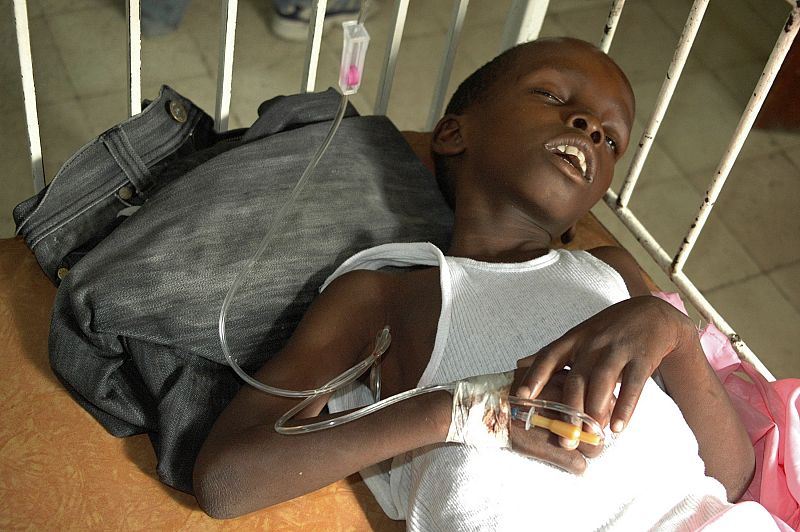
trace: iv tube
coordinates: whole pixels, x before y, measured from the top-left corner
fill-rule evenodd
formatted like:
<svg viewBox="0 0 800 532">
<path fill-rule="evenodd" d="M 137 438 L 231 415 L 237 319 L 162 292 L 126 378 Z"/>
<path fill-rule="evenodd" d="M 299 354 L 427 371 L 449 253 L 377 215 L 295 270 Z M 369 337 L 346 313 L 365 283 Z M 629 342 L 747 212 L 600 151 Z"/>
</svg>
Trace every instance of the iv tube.
<svg viewBox="0 0 800 532">
<path fill-rule="evenodd" d="M 277 230 L 282 224 L 285 216 L 297 197 L 330 143 L 344 115 L 349 97 L 343 94 L 336 116 L 326 137 L 310 161 L 291 193 L 288 199 L 275 216 L 271 225 L 262 239 L 258 249 L 235 278 L 223 301 L 219 317 L 219 336 L 222 350 L 230 366 L 245 382 L 258 389 L 267 393 L 284 397 L 299 398 L 329 393 L 346 383 L 351 381 L 359 376 L 370 367 L 374 360 L 372 355 L 363 361 L 324 386 L 318 389 L 297 391 L 279 389 L 265 384 L 247 374 L 238 364 L 230 351 L 226 335 L 226 319 L 229 308 L 235 296 L 245 277 L 249 274 L 272 240 Z"/>
<path fill-rule="evenodd" d="M 369 37 L 362 24 L 369 1 L 364 0 L 358 22 L 347 22 L 343 24 L 344 36 L 343 66 L 346 70 L 346 75 L 340 78 L 340 87 L 342 94 L 339 107 L 327 135 L 309 162 L 287 199 L 274 217 L 272 223 L 261 241 L 258 249 L 236 276 L 223 301 L 219 316 L 218 328 L 221 347 L 228 363 L 238 376 L 252 386 L 264 392 L 284 397 L 296 398 L 311 397 L 332 392 L 342 386 L 356 379 L 376 363 L 378 349 L 360 363 L 337 377 L 320 388 L 309 390 L 286 390 L 270 386 L 255 379 L 242 370 L 230 351 L 226 334 L 226 320 L 228 312 L 237 291 L 273 239 L 278 228 L 282 226 L 283 220 L 327 149 L 343 119 L 350 94 L 355 94 L 360 86 Z M 388 347 L 388 340 L 381 353 Z"/>
<path fill-rule="evenodd" d="M 319 388 L 306 390 L 287 390 L 268 385 L 248 375 L 240 366 L 230 351 L 226 334 L 226 317 L 237 292 L 273 239 L 276 232 L 281 226 L 285 217 L 330 144 L 343 119 L 350 94 L 355 94 L 360 86 L 363 68 L 369 37 L 362 24 L 369 1 L 364 0 L 358 22 L 347 22 L 343 24 L 344 36 L 344 46 L 339 84 L 342 94 L 339 107 L 327 135 L 309 162 L 287 199 L 274 217 L 257 250 L 236 276 L 224 299 L 220 310 L 218 326 L 221 348 L 231 368 L 244 382 L 265 393 L 288 398 L 305 398 L 300 403 L 285 413 L 275 424 L 275 431 L 285 435 L 306 433 L 326 429 L 358 419 L 386 407 L 415 396 L 438 391 L 453 392 L 456 383 L 431 385 L 409 390 L 379 401 L 379 382 L 380 358 L 389 347 L 391 336 L 387 326 L 377 336 L 374 349 L 366 358 Z M 360 409 L 338 417 L 322 421 L 290 426 L 286 426 L 287 422 L 319 396 L 331 393 L 357 379 L 371 368 L 378 379 L 375 402 Z M 526 400 L 510 397 L 512 404 L 517 404 L 515 418 L 526 422 L 526 431 L 533 424 L 554 430 L 545 423 L 532 423 L 533 419 L 543 417 L 535 414 L 538 408 L 570 415 L 577 423 L 584 422 L 593 432 L 587 433 L 575 428 L 582 440 L 596 445 L 602 442 L 602 431 L 598 423 L 590 417 L 565 405 L 539 400 Z M 531 409 L 525 413 L 519 410 L 518 406 L 526 406 Z"/>
</svg>

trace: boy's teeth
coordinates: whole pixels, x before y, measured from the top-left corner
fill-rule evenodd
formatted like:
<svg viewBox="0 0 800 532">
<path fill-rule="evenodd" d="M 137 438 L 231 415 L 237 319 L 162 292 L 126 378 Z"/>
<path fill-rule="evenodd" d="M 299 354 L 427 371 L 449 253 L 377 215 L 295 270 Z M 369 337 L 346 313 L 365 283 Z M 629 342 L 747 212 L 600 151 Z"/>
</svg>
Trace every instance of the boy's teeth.
<svg viewBox="0 0 800 532">
<path fill-rule="evenodd" d="M 585 156 L 581 150 L 574 146 L 566 145 L 560 145 L 555 147 L 560 152 L 575 156 L 578 158 L 579 163 L 582 174 L 585 178 L 587 169 L 586 160 Z"/>
</svg>

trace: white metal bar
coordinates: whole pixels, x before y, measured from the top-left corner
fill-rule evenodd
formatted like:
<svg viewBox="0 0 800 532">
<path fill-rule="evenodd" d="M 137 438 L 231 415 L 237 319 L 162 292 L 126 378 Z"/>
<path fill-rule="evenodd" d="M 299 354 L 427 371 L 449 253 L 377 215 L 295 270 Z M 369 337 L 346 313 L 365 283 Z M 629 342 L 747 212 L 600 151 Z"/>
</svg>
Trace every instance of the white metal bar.
<svg viewBox="0 0 800 532">
<path fill-rule="evenodd" d="M 32 57 L 30 45 L 30 34 L 27 10 L 26 0 L 14 0 L 14 12 L 24 103 L 27 124 L 33 181 L 33 188 L 37 193 L 43 189 L 45 184 L 41 145 L 33 70 Z"/>
<path fill-rule="evenodd" d="M 661 269 L 667 272 L 672 262 L 672 258 L 663 248 L 656 239 L 637 218 L 627 206 L 623 206 L 618 203 L 616 193 L 609 189 L 604 198 L 606 203 L 636 238 L 642 247 L 646 250 Z"/>
<path fill-rule="evenodd" d="M 513 0 L 508 12 L 501 40 L 500 49 L 501 52 L 521 43 L 536 39 L 540 33 L 549 4 L 549 0 Z"/>
<path fill-rule="evenodd" d="M 392 28 L 388 40 L 379 85 L 374 114 L 379 115 L 385 115 L 387 111 L 389 99 L 396 69 L 396 64 L 405 24 L 409 1 L 407 0 L 396 0 Z"/>
<path fill-rule="evenodd" d="M 712 323 L 722 332 L 727 335 L 733 347 L 739 356 L 754 366 L 767 380 L 775 380 L 774 376 L 735 332 L 732 328 L 701 293 L 684 272 L 671 272 L 672 259 L 628 207 L 620 205 L 613 191 L 609 191 L 605 199 L 608 206 L 613 210 L 620 220 L 635 237 L 642 246 L 689 300 L 708 321 Z"/>
<path fill-rule="evenodd" d="M 220 57 L 218 68 L 215 117 L 215 127 L 218 132 L 228 131 L 228 126 L 230 110 L 232 85 L 232 78 L 238 5 L 238 0 L 226 0 L 221 3 Z"/>
<path fill-rule="evenodd" d="M 315 88 L 316 79 L 323 32 L 327 0 L 313 0 L 312 5 L 312 10 L 309 27 L 308 40 L 307 38 L 308 45 L 301 88 L 301 93 L 313 92 Z"/>
<path fill-rule="evenodd" d="M 689 256 L 714 206 L 732 168 L 766 98 L 770 88 L 776 77 L 797 33 L 800 26 L 800 4 L 794 8 L 789 16 L 789 20 L 780 34 L 775 45 L 728 146 L 717 168 L 707 193 L 695 219 L 677 252 L 672 267 L 674 272 L 680 272 Z"/>
<path fill-rule="evenodd" d="M 707 320 L 715 325 L 721 332 L 727 336 L 739 357 L 749 363 L 769 381 L 774 381 L 775 377 L 717 311 L 689 279 L 684 272 L 677 272 L 669 275 L 670 279 L 678 286 L 686 297 L 701 313 Z"/>
<path fill-rule="evenodd" d="M 603 52 L 608 53 L 617 28 L 618 22 L 622 12 L 626 0 L 614 0 L 604 29 L 604 33 L 599 46 Z"/>
<path fill-rule="evenodd" d="M 696 0 L 691 8 L 677 47 L 658 96 L 656 104 L 648 124 L 645 129 L 640 140 L 638 150 L 634 157 L 625 180 L 623 184 L 617 200 L 622 207 L 627 205 L 659 128 L 670 102 L 699 28 L 709 0 Z"/>
<path fill-rule="evenodd" d="M 140 0 L 129 0 L 126 4 L 126 9 L 128 21 L 128 54 L 127 61 L 129 82 L 128 91 L 128 115 L 132 116 L 141 112 L 141 21 Z"/>
<path fill-rule="evenodd" d="M 441 114 L 450 78 L 458 44 L 469 2 L 469 0 L 456 0 L 447 37 L 447 47 L 445 55 L 440 67 L 437 79 L 437 83 L 434 94 L 429 113 L 427 125 L 428 131 L 432 130 Z"/>
</svg>

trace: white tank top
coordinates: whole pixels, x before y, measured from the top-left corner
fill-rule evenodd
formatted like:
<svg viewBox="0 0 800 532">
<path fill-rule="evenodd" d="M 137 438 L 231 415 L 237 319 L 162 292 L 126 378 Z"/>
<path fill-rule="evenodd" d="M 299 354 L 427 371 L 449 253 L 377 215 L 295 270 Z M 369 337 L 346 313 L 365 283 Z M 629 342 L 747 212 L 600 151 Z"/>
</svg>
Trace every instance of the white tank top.
<svg viewBox="0 0 800 532">
<path fill-rule="evenodd" d="M 676 405 L 652 381 L 648 381 L 632 420 L 619 437 L 607 432 L 604 452 L 590 462 L 585 473 L 580 477 L 509 450 L 478 448 L 455 444 L 439 444 L 417 449 L 361 472 L 386 514 L 395 519 L 406 519 L 408 530 L 499 530 L 534 529 L 594 530 L 601 529 L 630 530 L 691 528 L 727 507 L 724 488 L 715 480 L 704 476 L 704 466 L 697 453 L 697 443 Z M 586 251 L 553 250 L 531 261 L 511 264 L 486 263 L 459 257 L 448 257 L 430 243 L 383 245 L 363 251 L 343 263 L 323 285 L 351 270 L 422 265 L 439 266 L 442 305 L 433 352 L 418 385 L 453 382 L 469 376 L 513 370 L 518 359 L 534 353 L 574 326 L 607 307 L 629 297 L 623 278 L 612 268 Z M 333 413 L 372 402 L 366 386 L 356 384 L 334 395 L 327 404 Z"/>
</svg>

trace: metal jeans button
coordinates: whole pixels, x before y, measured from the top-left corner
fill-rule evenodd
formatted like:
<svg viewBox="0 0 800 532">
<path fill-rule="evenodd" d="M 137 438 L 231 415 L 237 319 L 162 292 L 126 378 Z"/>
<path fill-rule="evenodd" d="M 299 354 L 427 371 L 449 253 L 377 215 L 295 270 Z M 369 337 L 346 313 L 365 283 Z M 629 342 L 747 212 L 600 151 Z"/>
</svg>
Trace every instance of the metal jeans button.
<svg viewBox="0 0 800 532">
<path fill-rule="evenodd" d="M 132 188 L 126 185 L 121 187 L 117 192 L 117 196 L 122 200 L 126 201 L 132 198 L 133 194 Z"/>
<path fill-rule="evenodd" d="M 186 109 L 182 102 L 174 100 L 170 100 L 168 105 L 169 111 L 172 117 L 176 122 L 181 123 L 185 123 L 188 117 Z"/>
</svg>

